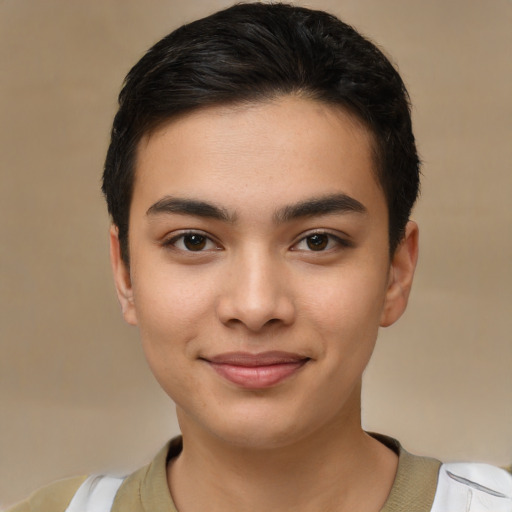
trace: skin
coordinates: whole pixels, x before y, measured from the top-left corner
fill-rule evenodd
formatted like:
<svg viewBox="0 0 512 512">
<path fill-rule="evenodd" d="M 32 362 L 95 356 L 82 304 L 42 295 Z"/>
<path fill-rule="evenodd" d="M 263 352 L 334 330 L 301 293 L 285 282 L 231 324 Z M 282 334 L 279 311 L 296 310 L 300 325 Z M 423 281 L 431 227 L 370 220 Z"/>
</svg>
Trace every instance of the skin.
<svg viewBox="0 0 512 512">
<path fill-rule="evenodd" d="M 287 97 L 253 105 L 211 107 L 173 120 L 142 140 L 138 149 L 135 186 L 130 215 L 130 269 L 121 260 L 116 228 L 111 229 L 111 256 L 118 294 L 126 322 L 139 327 L 144 351 L 155 377 L 175 403 L 184 441 L 183 453 L 168 467 L 169 486 L 180 512 L 199 510 L 358 510 L 379 511 L 389 493 L 396 470 L 396 455 L 362 431 L 360 421 L 361 377 L 373 351 L 379 327 L 393 324 L 405 310 L 417 257 L 418 232 L 415 223 L 409 222 L 404 239 L 390 260 L 386 200 L 374 174 L 371 136 L 353 117 L 334 107 L 298 97 Z M 235 383 L 219 371 L 213 361 L 231 353 L 257 355 L 271 351 L 286 352 L 300 363 L 286 366 L 285 378 L 265 380 L 266 370 L 249 370 L 253 378 Z"/>
</svg>

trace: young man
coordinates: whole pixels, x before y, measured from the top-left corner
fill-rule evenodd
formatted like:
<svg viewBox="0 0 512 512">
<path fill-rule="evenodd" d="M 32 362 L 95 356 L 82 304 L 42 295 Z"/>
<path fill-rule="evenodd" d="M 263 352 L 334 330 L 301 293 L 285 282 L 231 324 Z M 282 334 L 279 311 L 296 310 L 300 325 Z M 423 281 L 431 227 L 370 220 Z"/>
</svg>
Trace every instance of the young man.
<svg viewBox="0 0 512 512">
<path fill-rule="evenodd" d="M 286 5 L 242 4 L 180 28 L 155 45 L 129 73 L 121 93 L 105 167 L 103 187 L 112 219 L 111 256 L 116 285 L 125 320 L 139 328 L 146 357 L 157 380 L 175 403 L 183 436 L 167 445 L 150 465 L 123 479 L 94 477 L 60 482 L 43 490 L 12 510 L 177 511 L 403 511 L 512 510 L 512 478 L 504 471 L 485 465 L 442 465 L 436 460 L 409 455 L 392 439 L 362 431 L 360 416 L 361 377 L 373 350 L 379 327 L 393 324 L 406 308 L 418 253 L 418 228 L 409 218 L 419 187 L 419 164 L 412 133 L 407 92 L 397 72 L 378 49 L 345 24 L 325 13 Z"/>
</svg>

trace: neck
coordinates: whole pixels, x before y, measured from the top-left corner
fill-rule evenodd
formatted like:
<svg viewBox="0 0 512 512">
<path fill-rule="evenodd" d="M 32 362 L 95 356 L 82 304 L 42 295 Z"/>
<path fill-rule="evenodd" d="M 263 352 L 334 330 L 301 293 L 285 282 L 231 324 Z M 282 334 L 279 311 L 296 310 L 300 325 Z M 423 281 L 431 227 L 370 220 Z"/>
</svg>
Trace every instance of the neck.
<svg viewBox="0 0 512 512">
<path fill-rule="evenodd" d="M 363 432 L 358 416 L 357 421 L 347 419 L 335 422 L 323 431 L 307 436 L 287 445 L 266 449 L 232 445 L 203 431 L 198 431 L 186 421 L 182 422 L 183 438 L 183 451 L 168 469 L 168 480 L 173 498 L 180 512 L 194 512 L 205 509 L 214 512 L 276 510 L 282 511 L 307 512 L 318 510 L 376 512 L 381 509 L 391 488 L 397 465 L 397 456 L 383 445 Z"/>
</svg>

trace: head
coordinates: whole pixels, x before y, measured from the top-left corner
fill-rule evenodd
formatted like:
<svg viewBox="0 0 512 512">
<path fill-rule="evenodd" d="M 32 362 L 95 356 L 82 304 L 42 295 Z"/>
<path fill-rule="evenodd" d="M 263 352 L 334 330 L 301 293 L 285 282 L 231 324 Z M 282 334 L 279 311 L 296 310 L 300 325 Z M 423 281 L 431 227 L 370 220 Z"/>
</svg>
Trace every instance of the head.
<svg viewBox="0 0 512 512">
<path fill-rule="evenodd" d="M 245 446 L 278 447 L 323 431 L 327 436 L 356 428 L 359 421 L 361 376 L 373 350 L 379 327 L 392 324 L 405 310 L 417 254 L 417 229 L 407 220 L 418 189 L 418 164 L 411 129 L 407 96 L 401 79 L 384 56 L 351 28 L 327 14 L 281 4 L 243 4 L 182 27 L 155 45 L 129 73 L 122 91 L 105 168 L 104 187 L 113 221 L 111 253 L 117 288 L 125 320 L 139 328 L 146 357 L 158 381 L 175 402 L 182 431 Z"/>
<path fill-rule="evenodd" d="M 113 223 L 117 227 L 123 260 L 129 262 L 128 242 L 130 209 L 135 177 L 137 148 L 141 139 L 169 121 L 190 112 L 213 106 L 248 104 L 288 95 L 312 99 L 343 110 L 355 116 L 371 133 L 375 176 L 383 191 L 387 202 L 389 229 L 389 248 L 391 256 L 401 240 L 419 189 L 419 163 L 412 131 L 408 94 L 399 74 L 379 49 L 348 25 L 327 13 L 284 4 L 251 3 L 237 5 L 179 28 L 153 46 L 129 72 L 119 97 L 119 109 L 114 121 L 103 177 L 103 189 Z"/>
</svg>

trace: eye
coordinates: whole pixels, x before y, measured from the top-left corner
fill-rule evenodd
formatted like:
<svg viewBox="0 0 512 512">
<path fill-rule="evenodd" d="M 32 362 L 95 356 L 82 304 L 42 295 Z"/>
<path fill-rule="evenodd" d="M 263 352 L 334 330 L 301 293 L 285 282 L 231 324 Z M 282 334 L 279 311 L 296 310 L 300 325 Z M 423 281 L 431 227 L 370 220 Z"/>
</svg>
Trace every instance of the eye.
<svg viewBox="0 0 512 512">
<path fill-rule="evenodd" d="M 164 246 L 171 246 L 179 250 L 189 252 L 200 252 L 210 250 L 216 250 L 220 247 L 207 236 L 201 233 L 195 232 L 191 232 L 178 235 L 165 242 Z"/>
<path fill-rule="evenodd" d="M 314 235 L 308 236 L 305 240 L 307 246 L 310 250 L 317 251 L 321 251 L 327 248 L 329 244 L 330 240 L 327 234 L 315 234 Z"/>
<path fill-rule="evenodd" d="M 301 239 L 298 243 L 294 245 L 293 250 L 308 251 L 320 252 L 330 250 L 340 246 L 349 247 L 350 243 L 332 234 L 326 233 L 313 233 Z"/>
</svg>

